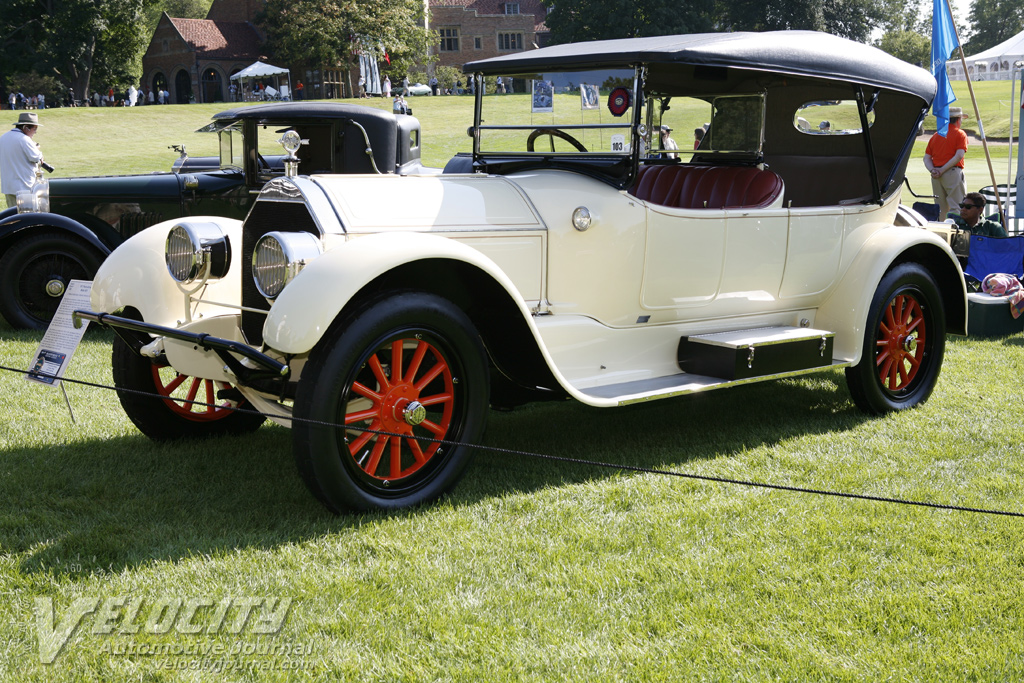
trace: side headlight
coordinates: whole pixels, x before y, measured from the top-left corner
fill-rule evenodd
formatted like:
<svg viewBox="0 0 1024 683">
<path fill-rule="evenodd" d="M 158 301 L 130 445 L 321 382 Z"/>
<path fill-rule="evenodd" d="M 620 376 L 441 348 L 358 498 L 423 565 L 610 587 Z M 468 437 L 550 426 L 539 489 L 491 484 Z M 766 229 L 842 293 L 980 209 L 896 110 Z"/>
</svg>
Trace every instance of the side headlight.
<svg viewBox="0 0 1024 683">
<path fill-rule="evenodd" d="M 201 277 L 212 279 L 222 278 L 227 274 L 230 264 L 230 245 L 226 236 L 215 223 L 183 222 L 174 226 L 168 234 L 165 250 L 165 259 L 170 276 L 179 283 L 188 284 Z"/>
<path fill-rule="evenodd" d="M 266 234 L 257 242 L 252 257 L 252 271 L 255 284 L 260 293 L 267 299 L 275 299 L 287 284 L 298 274 L 307 263 L 322 253 L 321 241 L 308 232 L 272 232 Z"/>
</svg>

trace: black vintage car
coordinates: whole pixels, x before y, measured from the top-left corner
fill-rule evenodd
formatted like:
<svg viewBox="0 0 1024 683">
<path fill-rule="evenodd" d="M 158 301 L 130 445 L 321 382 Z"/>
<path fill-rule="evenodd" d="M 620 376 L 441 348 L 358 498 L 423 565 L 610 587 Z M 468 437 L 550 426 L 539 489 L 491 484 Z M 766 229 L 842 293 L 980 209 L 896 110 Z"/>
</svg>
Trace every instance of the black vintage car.
<svg viewBox="0 0 1024 683">
<path fill-rule="evenodd" d="M 42 329 L 49 323 L 70 279 L 91 279 L 104 258 L 125 239 L 154 224 L 169 219 L 197 215 L 214 215 L 244 219 L 260 189 L 268 180 L 284 174 L 282 149 L 275 143 L 285 129 L 294 129 L 307 142 L 298 152 L 300 173 L 431 173 L 420 162 L 420 124 L 416 118 L 357 105 L 337 103 L 281 103 L 240 107 L 218 113 L 201 131 L 219 135 L 219 157 L 188 158 L 183 153 L 170 172 L 140 175 L 50 179 L 50 213 L 17 213 L 13 208 L 0 213 L 0 313 L 12 327 Z"/>
</svg>

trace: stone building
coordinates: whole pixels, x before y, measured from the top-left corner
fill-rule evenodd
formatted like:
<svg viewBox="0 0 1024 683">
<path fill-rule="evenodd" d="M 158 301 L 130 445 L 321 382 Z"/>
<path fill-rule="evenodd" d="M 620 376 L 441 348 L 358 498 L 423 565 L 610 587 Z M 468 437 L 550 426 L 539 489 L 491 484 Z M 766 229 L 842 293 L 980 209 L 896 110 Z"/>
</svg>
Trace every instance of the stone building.
<svg viewBox="0 0 1024 683">
<path fill-rule="evenodd" d="M 161 88 L 169 91 L 171 103 L 206 102 L 228 101 L 229 97 L 229 77 L 260 58 L 264 39 L 252 22 L 262 5 L 262 0 L 214 0 L 206 19 L 191 19 L 173 18 L 164 13 L 159 22 L 143 60 L 142 88 L 156 91 Z"/>
<path fill-rule="evenodd" d="M 439 32 L 440 42 L 433 51 L 438 57 L 436 64 L 460 68 L 467 62 L 545 46 L 550 38 L 545 23 L 547 10 L 540 0 L 521 0 L 510 2 L 503 0 L 429 0 L 430 28 Z"/>
</svg>

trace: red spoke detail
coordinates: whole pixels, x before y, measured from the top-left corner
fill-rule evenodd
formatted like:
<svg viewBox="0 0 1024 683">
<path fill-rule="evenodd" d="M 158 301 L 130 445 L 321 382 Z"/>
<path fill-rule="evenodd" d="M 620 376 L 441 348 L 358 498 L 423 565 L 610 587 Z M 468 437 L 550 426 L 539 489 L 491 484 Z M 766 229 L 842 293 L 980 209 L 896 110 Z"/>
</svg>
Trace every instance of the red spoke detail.
<svg viewBox="0 0 1024 683">
<path fill-rule="evenodd" d="M 361 383 L 355 381 L 352 386 L 353 391 L 361 395 L 366 398 L 371 399 L 375 404 L 375 405 L 379 403 L 384 394 L 375 392 Z"/>
<path fill-rule="evenodd" d="M 404 381 L 411 384 L 414 380 L 429 346 L 426 342 L 420 341 L 418 344 L 405 375 Z"/>
<path fill-rule="evenodd" d="M 452 393 L 448 392 L 428 397 L 420 397 L 418 400 L 422 405 L 427 406 L 443 403 L 453 400 L 454 397 Z"/>
<path fill-rule="evenodd" d="M 413 456 L 419 467 L 426 463 L 427 457 L 423 452 L 417 440 L 413 438 L 407 438 L 406 441 Z"/>
<path fill-rule="evenodd" d="M 360 451 L 365 444 L 377 435 L 370 431 L 363 431 L 358 437 L 351 441 L 349 447 L 350 453 L 354 456 Z M 374 422 L 367 428 L 371 430 L 378 430 L 380 426 L 379 422 Z"/>
<path fill-rule="evenodd" d="M 435 435 L 435 437 L 440 438 L 444 435 L 447 430 L 448 425 L 447 424 L 443 426 L 428 420 L 424 420 L 419 426 L 426 429 Z"/>
<path fill-rule="evenodd" d="M 179 373 L 176 377 L 166 384 L 160 392 L 161 393 L 166 396 L 170 396 L 179 386 L 190 377 Z M 155 371 L 159 380 L 159 371 L 155 369 Z"/>
<path fill-rule="evenodd" d="M 213 412 L 217 409 L 215 404 L 216 398 L 213 380 L 204 380 L 207 406 L 201 406 L 203 412 L 208 414 Z"/>
<path fill-rule="evenodd" d="M 364 471 L 374 476 L 381 457 L 388 443 L 393 438 L 385 435 L 374 435 L 377 439 L 372 450 L 369 462 L 363 466 Z"/>
<path fill-rule="evenodd" d="M 887 385 L 887 378 L 894 363 L 892 358 L 889 358 L 881 369 L 879 376 L 880 381 L 883 385 Z"/>
<path fill-rule="evenodd" d="M 400 438 L 391 437 L 390 472 L 390 478 L 396 478 L 400 477 L 402 473 L 401 462 L 401 451 L 402 439 Z"/>
<path fill-rule="evenodd" d="M 390 382 L 393 385 L 401 382 L 401 374 L 403 354 L 403 340 L 397 340 L 392 343 L 391 375 Z"/>
<path fill-rule="evenodd" d="M 345 416 L 344 422 L 346 425 L 354 423 L 373 419 L 378 416 L 379 412 L 378 408 L 374 407 L 363 411 L 348 413 Z"/>
<path fill-rule="evenodd" d="M 443 360 L 438 359 L 437 363 L 414 385 L 417 391 L 423 391 L 424 388 L 440 374 L 448 369 L 447 365 Z"/>
<path fill-rule="evenodd" d="M 189 401 L 194 401 L 198 392 L 200 385 L 201 379 L 193 377 L 186 399 Z M 187 407 L 194 405 L 190 403 L 183 404 Z"/>
<path fill-rule="evenodd" d="M 368 362 L 374 375 L 377 379 L 383 394 L 391 387 L 389 380 L 385 375 L 379 359 L 376 355 L 371 356 Z"/>
</svg>

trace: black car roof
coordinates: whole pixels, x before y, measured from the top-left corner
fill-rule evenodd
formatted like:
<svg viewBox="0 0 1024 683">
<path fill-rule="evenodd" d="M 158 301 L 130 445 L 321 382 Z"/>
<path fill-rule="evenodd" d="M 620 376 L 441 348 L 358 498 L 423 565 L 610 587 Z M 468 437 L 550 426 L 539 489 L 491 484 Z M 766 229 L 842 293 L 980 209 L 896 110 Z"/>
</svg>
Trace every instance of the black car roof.
<svg viewBox="0 0 1024 683">
<path fill-rule="evenodd" d="M 375 118 L 383 120 L 395 120 L 394 114 L 390 111 L 354 104 L 323 102 L 308 103 L 302 102 L 286 102 L 284 103 L 267 103 L 238 107 L 217 113 L 212 117 L 214 121 L 230 121 L 247 119 L 268 120 L 286 119 L 290 120 L 336 118 Z"/>
<path fill-rule="evenodd" d="M 641 63 L 652 64 L 688 64 L 721 67 L 729 67 L 842 81 L 886 88 L 913 94 L 930 103 L 936 91 L 936 82 L 928 71 L 898 59 L 876 48 L 828 34 L 810 31 L 777 31 L 760 33 L 742 32 L 694 34 L 596 41 L 558 45 L 466 63 L 463 68 L 465 73 L 479 72 L 488 75 L 502 75 L 520 72 L 626 67 Z"/>
</svg>

